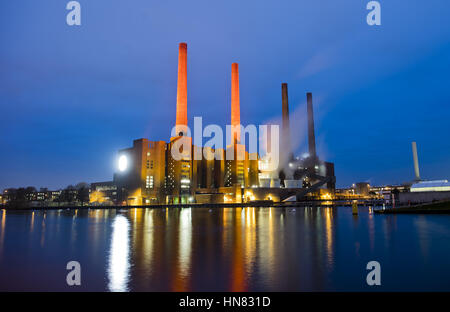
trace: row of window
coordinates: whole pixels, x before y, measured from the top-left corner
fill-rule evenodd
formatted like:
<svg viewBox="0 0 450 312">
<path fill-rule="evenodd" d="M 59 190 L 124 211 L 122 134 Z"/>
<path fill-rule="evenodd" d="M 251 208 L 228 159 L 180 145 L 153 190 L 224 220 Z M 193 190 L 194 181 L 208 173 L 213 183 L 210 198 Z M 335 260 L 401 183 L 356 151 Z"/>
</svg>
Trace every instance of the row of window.
<svg viewBox="0 0 450 312">
<path fill-rule="evenodd" d="M 147 176 L 146 179 L 146 188 L 148 189 L 153 188 L 154 185 L 154 181 L 153 176 Z"/>
</svg>

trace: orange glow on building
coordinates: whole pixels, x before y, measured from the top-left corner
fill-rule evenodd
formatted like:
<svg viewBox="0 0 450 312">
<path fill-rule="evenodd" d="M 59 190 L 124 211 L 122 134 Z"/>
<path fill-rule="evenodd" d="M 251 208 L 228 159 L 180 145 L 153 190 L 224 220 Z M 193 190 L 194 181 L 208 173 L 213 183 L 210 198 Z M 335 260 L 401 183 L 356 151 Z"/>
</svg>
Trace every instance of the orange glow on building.
<svg viewBox="0 0 450 312">
<path fill-rule="evenodd" d="M 104 192 L 99 191 L 95 191 L 90 193 L 90 203 L 104 203 L 106 201 Z"/>
<path fill-rule="evenodd" d="M 177 95 L 176 120 L 176 126 L 187 126 L 188 123 L 187 118 L 187 43 L 180 43 L 179 47 L 178 70 Z M 185 128 L 180 127 L 179 131 L 177 127 L 177 135 Z"/>
</svg>

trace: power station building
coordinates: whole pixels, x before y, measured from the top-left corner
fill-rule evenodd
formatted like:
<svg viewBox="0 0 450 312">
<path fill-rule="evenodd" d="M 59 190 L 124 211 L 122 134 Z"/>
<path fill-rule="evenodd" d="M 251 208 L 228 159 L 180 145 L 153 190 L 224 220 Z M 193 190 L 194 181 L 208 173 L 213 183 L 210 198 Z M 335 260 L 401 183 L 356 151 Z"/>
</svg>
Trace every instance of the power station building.
<svg viewBox="0 0 450 312">
<path fill-rule="evenodd" d="M 283 167 L 266 175 L 260 158 L 257 153 L 249 153 L 240 141 L 241 135 L 239 80 L 239 68 L 237 63 L 233 63 L 231 67 L 231 142 L 224 148 L 214 149 L 210 147 L 195 146 L 188 134 L 187 95 L 187 44 L 182 42 L 179 47 L 177 93 L 175 130 L 169 142 L 161 141 L 150 141 L 144 138 L 133 141 L 133 146 L 118 151 L 118 170 L 114 175 L 113 184 L 117 186 L 117 196 L 119 204 L 133 205 L 190 203 L 191 202 L 203 203 L 244 202 L 260 200 L 280 201 L 301 193 L 308 193 L 308 186 L 319 184 L 314 191 L 320 188 L 327 188 L 327 192 L 334 192 L 334 167 L 332 163 L 320 162 L 315 152 L 314 131 L 312 104 L 308 93 L 308 122 L 310 158 L 302 160 L 295 159 L 290 146 L 289 123 L 289 113 L 287 99 L 287 84 L 282 84 L 283 121 L 281 150 L 283 154 Z M 172 149 L 179 150 L 181 144 L 180 157 L 174 158 Z M 202 157 L 192 157 L 196 155 L 202 155 Z"/>
</svg>

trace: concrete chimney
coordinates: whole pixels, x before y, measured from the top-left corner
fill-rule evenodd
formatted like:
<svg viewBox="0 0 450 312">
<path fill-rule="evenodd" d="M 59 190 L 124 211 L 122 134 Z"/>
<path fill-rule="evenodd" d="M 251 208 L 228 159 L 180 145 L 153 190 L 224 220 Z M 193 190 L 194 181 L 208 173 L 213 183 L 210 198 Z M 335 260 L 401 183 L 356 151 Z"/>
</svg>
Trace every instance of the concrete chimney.
<svg viewBox="0 0 450 312">
<path fill-rule="evenodd" d="M 292 152 L 290 136 L 290 127 L 289 116 L 288 93 L 288 88 L 287 83 L 282 83 L 282 147 L 283 153 L 285 153 L 290 159 L 292 156 Z"/>
<path fill-rule="evenodd" d="M 312 100 L 312 93 L 308 92 L 307 95 L 307 105 L 308 125 L 308 138 L 309 154 L 311 158 L 317 158 L 316 151 L 315 139 L 314 124 L 313 107 Z"/>
<path fill-rule="evenodd" d="M 187 43 L 180 43 L 179 46 L 178 71 L 177 92 L 176 124 L 177 134 L 181 132 L 185 135 L 184 130 L 188 123 L 187 118 Z"/>
<path fill-rule="evenodd" d="M 240 143 L 240 104 L 239 81 L 239 74 L 238 63 L 232 63 L 231 82 L 231 115 L 232 137 L 232 143 Z"/>
<path fill-rule="evenodd" d="M 419 166 L 418 159 L 417 146 L 416 142 L 412 142 L 413 162 L 414 161 L 415 179 L 416 181 L 420 181 L 421 180 L 420 177 Z"/>
</svg>

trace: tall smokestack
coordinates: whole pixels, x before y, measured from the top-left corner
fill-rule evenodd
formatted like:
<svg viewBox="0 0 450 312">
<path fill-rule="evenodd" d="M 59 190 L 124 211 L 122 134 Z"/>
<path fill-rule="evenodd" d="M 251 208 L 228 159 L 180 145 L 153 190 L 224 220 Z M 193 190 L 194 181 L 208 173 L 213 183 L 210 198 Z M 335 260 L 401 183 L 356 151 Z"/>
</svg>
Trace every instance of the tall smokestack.
<svg viewBox="0 0 450 312">
<path fill-rule="evenodd" d="M 238 63 L 232 63 L 231 87 L 231 123 L 232 129 L 235 129 L 235 131 L 232 130 L 232 143 L 240 143 L 240 105 L 239 82 L 239 74 Z"/>
<path fill-rule="evenodd" d="M 282 83 L 282 145 L 283 153 L 287 153 L 285 154 L 290 158 L 292 157 L 291 152 L 290 128 L 289 117 L 288 93 L 288 88 L 287 83 Z"/>
<path fill-rule="evenodd" d="M 417 146 L 416 142 L 412 142 L 413 162 L 414 161 L 415 179 L 416 181 L 420 181 L 421 180 L 420 177 L 419 166 L 418 159 Z"/>
<path fill-rule="evenodd" d="M 180 43 L 179 46 L 178 71 L 177 94 L 177 100 L 176 123 L 176 133 L 179 134 L 185 130 L 185 126 L 187 126 L 187 64 L 187 43 Z"/>
<path fill-rule="evenodd" d="M 316 158 L 316 147 L 315 143 L 314 122 L 313 110 L 312 99 L 312 93 L 308 92 L 307 95 L 307 104 L 308 124 L 308 139 L 309 151 L 310 157 L 315 158 Z"/>
</svg>

